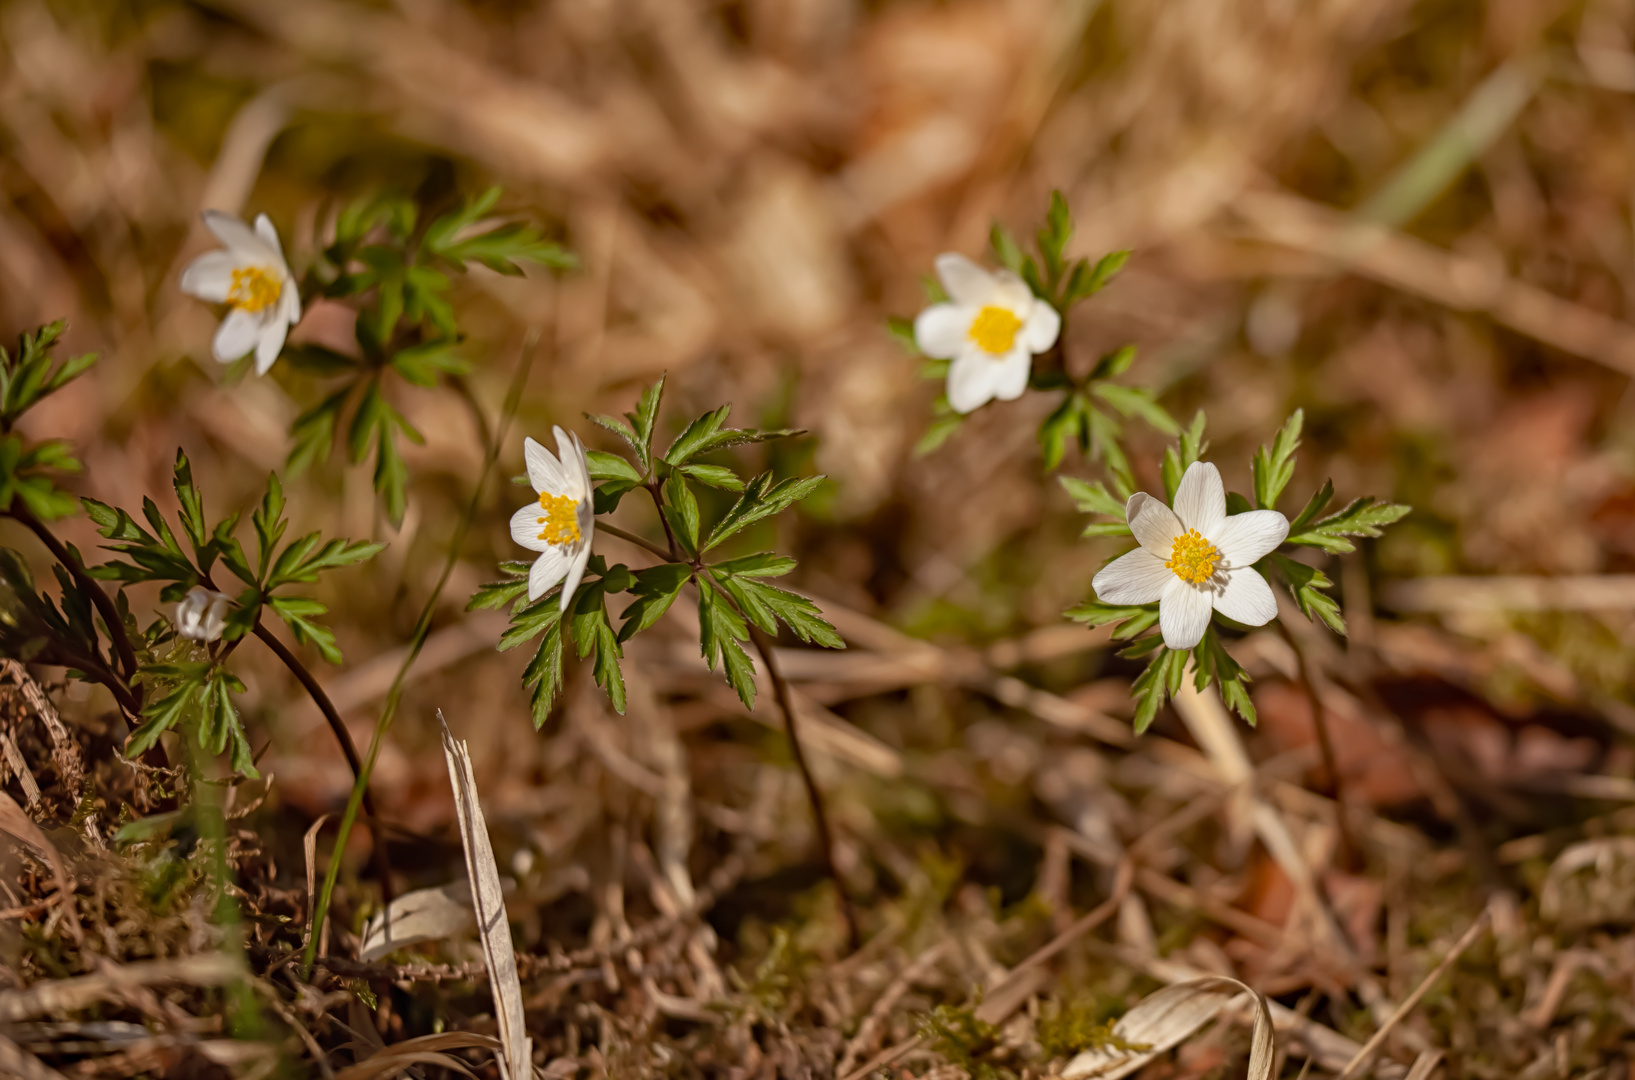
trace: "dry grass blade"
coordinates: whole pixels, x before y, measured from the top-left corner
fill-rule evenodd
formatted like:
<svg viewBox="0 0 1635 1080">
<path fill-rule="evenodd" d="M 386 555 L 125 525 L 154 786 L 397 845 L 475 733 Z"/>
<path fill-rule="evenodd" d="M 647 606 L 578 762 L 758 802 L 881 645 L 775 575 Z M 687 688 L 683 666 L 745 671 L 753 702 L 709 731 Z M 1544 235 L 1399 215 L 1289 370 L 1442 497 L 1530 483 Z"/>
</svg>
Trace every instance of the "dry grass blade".
<svg viewBox="0 0 1635 1080">
<path fill-rule="evenodd" d="M 9 794 L 0 791 L 0 830 L 13 837 L 35 851 L 50 867 L 58 892 L 58 903 L 62 905 L 66 924 L 76 941 L 81 939 L 82 931 L 73 899 L 74 888 L 59 851 Z"/>
<path fill-rule="evenodd" d="M 531 1074 L 531 1041 L 526 1035 L 521 989 L 499 875 L 477 793 L 477 784 L 465 742 L 454 739 L 440 710 L 438 714 L 471 886 L 471 894 L 493 993 L 501 1046 L 500 1060 L 503 1074 L 511 1080 L 526 1080 Z"/>
<path fill-rule="evenodd" d="M 67 1080 L 64 1074 L 52 1068 L 22 1049 L 9 1038 L 0 1034 L 0 1075 L 17 1080 Z"/>
<path fill-rule="evenodd" d="M 0 994 L 0 1023 L 10 1023 L 46 1015 L 59 1016 L 111 998 L 131 989 L 162 983 L 176 983 L 195 987 L 218 986 L 243 978 L 243 969 L 237 961 L 221 953 L 210 953 L 171 960 L 133 963 L 89 975 L 37 984 L 27 989 Z"/>
<path fill-rule="evenodd" d="M 363 962 L 373 961 L 411 944 L 459 936 L 469 933 L 474 926 L 471 891 L 465 882 L 457 882 L 445 886 L 416 890 L 398 897 L 386 909 L 370 919 L 358 957 Z"/>
<path fill-rule="evenodd" d="M 1393 1029 L 1419 1002 L 1438 980 L 1488 927 L 1491 919 L 1490 911 L 1484 910 L 1453 947 L 1417 987 L 1408 995 L 1374 1035 L 1358 1051 L 1336 1079 L 1343 1080 L 1356 1075 Z"/>
<path fill-rule="evenodd" d="M 1271 1013 L 1264 997 L 1244 983 L 1226 977 L 1210 977 L 1173 985 L 1155 992 L 1131 1009 L 1113 1028 L 1113 1035 L 1127 1045 L 1144 1049 L 1121 1049 L 1111 1046 L 1084 1051 L 1071 1060 L 1061 1074 L 1068 1080 L 1111 1080 L 1130 1075 L 1181 1042 L 1247 994 L 1256 1006 L 1247 1080 L 1267 1080 L 1271 1075 L 1275 1051 Z"/>
<path fill-rule="evenodd" d="M 406 1040 L 383 1049 L 335 1074 L 336 1080 L 381 1080 L 413 1065 L 434 1065 L 454 1070 L 468 1076 L 473 1075 L 463 1063 L 443 1052 L 449 1050 L 478 1047 L 498 1050 L 502 1047 L 500 1041 L 491 1036 L 466 1032 L 449 1032 Z"/>
<path fill-rule="evenodd" d="M 1422 1052 L 1416 1059 L 1405 1080 L 1427 1080 L 1441 1063 L 1444 1053 L 1440 1050 L 1433 1049 Z"/>
</svg>

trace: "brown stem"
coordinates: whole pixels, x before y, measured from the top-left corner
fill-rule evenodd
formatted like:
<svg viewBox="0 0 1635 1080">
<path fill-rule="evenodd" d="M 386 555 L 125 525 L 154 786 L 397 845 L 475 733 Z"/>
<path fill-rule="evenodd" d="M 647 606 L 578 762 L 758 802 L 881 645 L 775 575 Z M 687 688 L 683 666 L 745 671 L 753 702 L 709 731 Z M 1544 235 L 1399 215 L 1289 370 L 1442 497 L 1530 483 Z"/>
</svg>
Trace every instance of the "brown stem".
<svg viewBox="0 0 1635 1080">
<path fill-rule="evenodd" d="M 596 525 L 596 531 L 610 534 L 640 547 L 667 562 L 672 561 L 672 554 L 637 535 L 607 523 L 603 522 Z"/>
<path fill-rule="evenodd" d="M 253 632 L 279 659 L 301 684 L 327 721 L 356 779 L 361 773 L 362 765 L 351 736 L 326 692 L 307 668 L 273 633 L 258 620 Z M 386 844 L 380 816 L 366 785 L 363 795 L 363 806 L 375 838 L 372 857 L 377 875 L 380 879 L 383 902 L 390 905 L 393 895 L 390 866 L 386 852 Z"/>
<path fill-rule="evenodd" d="M 669 561 L 680 561 L 680 550 L 667 518 L 663 512 L 664 506 L 659 482 L 655 480 L 649 480 L 644 486 L 652 498 L 661 525 L 665 534 L 669 549 L 668 555 L 663 556 Z"/>
<path fill-rule="evenodd" d="M 1312 675 L 1306 655 L 1294 635 L 1280 619 L 1275 621 L 1281 635 L 1293 651 L 1296 659 L 1298 679 L 1306 696 L 1312 717 L 1326 779 L 1327 794 L 1335 802 L 1338 845 L 1337 860 L 1341 866 L 1349 870 L 1357 867 L 1360 850 L 1350 831 L 1340 774 L 1329 728 L 1326 708 Z"/>
<path fill-rule="evenodd" d="M 119 657 L 124 677 L 128 682 L 137 672 L 137 662 L 134 650 L 113 601 L 100 586 L 86 575 L 79 562 L 45 525 L 32 515 L 19 499 L 14 499 L 12 507 L 6 513 L 30 529 L 65 568 L 101 614 L 110 639 Z M 133 694 L 140 710 L 140 690 L 133 689 Z"/>
<path fill-rule="evenodd" d="M 810 766 L 798 732 L 790 687 L 783 677 L 774 657 L 772 642 L 766 634 L 752 624 L 747 624 L 753 641 L 768 672 L 783 719 L 792 754 L 801 775 L 807 794 L 828 874 L 835 885 L 839 906 L 846 925 L 850 949 L 855 951 L 862 945 L 858 920 L 847 890 L 834 859 L 835 846 L 822 795 Z"/>
</svg>

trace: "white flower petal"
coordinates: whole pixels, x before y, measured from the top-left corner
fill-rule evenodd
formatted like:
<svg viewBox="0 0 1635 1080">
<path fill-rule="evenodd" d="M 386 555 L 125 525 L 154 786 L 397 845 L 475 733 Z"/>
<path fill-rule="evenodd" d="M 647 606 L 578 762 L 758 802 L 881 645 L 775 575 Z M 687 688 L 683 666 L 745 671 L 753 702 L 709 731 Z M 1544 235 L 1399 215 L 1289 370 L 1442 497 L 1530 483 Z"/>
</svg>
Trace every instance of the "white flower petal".
<svg viewBox="0 0 1635 1080">
<path fill-rule="evenodd" d="M 539 538 L 542 527 L 538 519 L 543 516 L 540 506 L 536 501 L 515 511 L 510 521 L 510 530 L 513 541 L 522 546 L 534 551 L 546 551 L 551 547 L 546 541 Z"/>
<path fill-rule="evenodd" d="M 1212 594 L 1209 588 L 1185 582 L 1171 575 L 1172 584 L 1160 600 L 1160 628 L 1167 647 L 1178 650 L 1190 649 L 1198 644 L 1208 627 L 1213 609 Z"/>
<path fill-rule="evenodd" d="M 261 324 L 258 317 L 235 307 L 224 318 L 213 339 L 213 355 L 218 362 L 227 363 L 235 361 L 256 347 L 260 336 Z"/>
<path fill-rule="evenodd" d="M 1203 534 L 1218 548 L 1224 562 L 1231 567 L 1245 567 L 1251 565 L 1281 544 L 1288 535 L 1290 523 L 1284 515 L 1274 510 L 1254 510 L 1227 517 L 1213 532 Z"/>
<path fill-rule="evenodd" d="M 989 303 L 997 286 L 995 278 L 971 260 L 957 253 L 945 253 L 937 257 L 935 264 L 937 275 L 949 297 L 958 305 L 980 307 Z"/>
<path fill-rule="evenodd" d="M 277 258 L 279 268 L 287 270 L 279 238 L 276 229 L 266 213 L 257 214 L 254 223 L 254 231 L 256 235 L 270 250 Z"/>
<path fill-rule="evenodd" d="M 558 456 L 566 486 L 555 493 L 577 501 L 584 499 L 589 493 L 587 470 L 584 462 L 583 451 L 561 426 L 553 426 L 553 432 L 558 450 Z"/>
<path fill-rule="evenodd" d="M 993 398 L 1001 370 L 988 355 L 973 344 L 952 361 L 947 378 L 947 394 L 950 406 L 958 413 L 965 414 L 979 408 Z"/>
<path fill-rule="evenodd" d="M 1215 465 L 1205 462 L 1194 462 L 1185 472 L 1177 489 L 1174 504 L 1174 511 L 1185 529 L 1194 529 L 1206 536 L 1213 535 L 1219 528 L 1226 515 L 1224 486 Z"/>
<path fill-rule="evenodd" d="M 266 312 L 269 317 L 264 320 L 256 348 L 256 360 L 255 367 L 257 375 L 265 375 L 281 353 L 286 337 L 289 325 L 277 310 Z"/>
<path fill-rule="evenodd" d="M 954 304 L 934 304 L 920 312 L 915 321 L 914 330 L 916 344 L 926 356 L 937 359 L 952 359 L 970 342 L 969 333 L 974 313 L 968 309 Z"/>
<path fill-rule="evenodd" d="M 993 397 L 999 400 L 1009 401 L 1019 399 L 1027 389 L 1031 368 L 1032 356 L 1025 347 L 1019 345 L 1009 353 L 1001 357 L 992 358 L 988 362 L 998 369 L 994 382 Z"/>
<path fill-rule="evenodd" d="M 1223 573 L 1224 580 L 1213 600 L 1213 608 L 1228 618 L 1248 626 L 1263 626 L 1278 615 L 1277 604 L 1270 585 L 1251 565 Z"/>
<path fill-rule="evenodd" d="M 1007 268 L 1000 268 L 993 276 L 994 286 L 987 303 L 1008 310 L 1025 322 L 1038 303 L 1032 291 L 1020 277 Z"/>
<path fill-rule="evenodd" d="M 561 611 L 566 611 L 580 582 L 591 554 L 591 547 L 587 538 L 572 550 L 559 606 Z"/>
<path fill-rule="evenodd" d="M 1120 605 L 1145 604 L 1160 600 L 1167 591 L 1169 583 L 1178 580 L 1163 564 L 1162 560 L 1142 548 L 1137 548 L 1113 561 L 1096 574 L 1091 585 L 1101 603 Z"/>
<path fill-rule="evenodd" d="M 302 315 L 302 309 L 299 289 L 293 278 L 286 277 L 282 284 L 282 291 L 280 299 L 280 315 L 291 327 L 300 322 Z"/>
<path fill-rule="evenodd" d="M 570 555 L 563 547 L 553 546 L 541 553 L 530 569 L 528 594 L 530 602 L 537 600 L 563 579 L 570 569 Z"/>
<path fill-rule="evenodd" d="M 1183 532 L 1184 528 L 1174 512 L 1160 500 L 1141 491 L 1131 496 L 1126 505 L 1126 520 L 1137 540 L 1145 550 L 1162 560 L 1172 557 L 1174 539 Z"/>
<path fill-rule="evenodd" d="M 569 485 L 565 471 L 556 457 L 540 443 L 529 437 L 524 439 L 525 457 L 530 482 L 539 493 L 562 494 Z"/>
<path fill-rule="evenodd" d="M 282 257 L 275 249 L 271 249 L 253 230 L 238 218 L 220 211 L 206 209 L 202 215 L 206 226 L 241 264 L 263 264 L 275 260 L 282 265 Z"/>
<path fill-rule="evenodd" d="M 1035 354 L 1046 352 L 1055 344 L 1061 328 L 1061 316 L 1048 302 L 1041 300 L 1034 303 L 1025 321 L 1020 333 L 1020 340 L 1029 351 Z"/>
<path fill-rule="evenodd" d="M 205 253 L 192 261 L 184 271 L 180 280 L 180 288 L 185 293 L 207 302 L 218 303 L 225 302 L 232 285 L 232 274 L 237 264 L 230 253 L 218 250 Z"/>
</svg>

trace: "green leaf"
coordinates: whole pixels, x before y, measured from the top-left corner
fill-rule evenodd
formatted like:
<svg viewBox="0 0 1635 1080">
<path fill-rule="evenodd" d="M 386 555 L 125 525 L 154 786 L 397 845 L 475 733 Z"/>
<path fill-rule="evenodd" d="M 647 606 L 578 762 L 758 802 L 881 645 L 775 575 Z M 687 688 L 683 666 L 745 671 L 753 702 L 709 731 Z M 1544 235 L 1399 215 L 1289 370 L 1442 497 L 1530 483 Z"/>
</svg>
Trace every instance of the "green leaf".
<svg viewBox="0 0 1635 1080">
<path fill-rule="evenodd" d="M 334 539 L 320 546 L 321 534 L 314 532 L 292 543 L 280 555 L 273 567 L 266 584 L 268 591 L 291 583 L 314 583 L 322 571 L 358 564 L 372 558 L 387 547 L 384 543 L 341 539 Z"/>
<path fill-rule="evenodd" d="M 562 626 L 559 620 L 547 627 L 535 654 L 524 673 L 524 684 L 533 687 L 530 701 L 535 730 L 541 729 L 548 719 L 553 702 L 562 685 Z"/>
<path fill-rule="evenodd" d="M 616 510 L 625 495 L 629 492 L 638 488 L 639 484 L 629 480 L 609 480 L 598 486 L 593 493 L 593 514 L 598 515 L 608 514 Z"/>
<path fill-rule="evenodd" d="M 389 425 L 383 424 L 380 429 L 377 444 L 377 457 L 374 475 L 374 487 L 383 499 L 388 519 L 395 528 L 401 527 L 407 501 L 408 470 L 398 450 Z"/>
<path fill-rule="evenodd" d="M 1098 382 L 1092 386 L 1091 392 L 1106 402 L 1124 416 L 1138 416 L 1158 431 L 1172 436 L 1179 434 L 1179 426 L 1153 398 L 1149 391 L 1105 382 Z"/>
<path fill-rule="evenodd" d="M 1091 627 L 1114 623 L 1121 623 L 1112 633 L 1113 640 L 1127 640 L 1138 636 L 1157 623 L 1159 616 L 1157 605 L 1110 605 L 1095 601 L 1089 601 L 1065 611 L 1065 616 Z"/>
<path fill-rule="evenodd" d="M 349 428 L 347 441 L 349 458 L 355 464 L 363 460 L 377 431 L 386 421 L 389 407 L 381 393 L 379 379 L 371 378 L 354 414 Z"/>
<path fill-rule="evenodd" d="M 1103 256 L 1092 268 L 1082 259 L 1073 268 L 1063 298 L 1063 306 L 1070 305 L 1095 294 L 1108 284 L 1124 267 L 1131 255 L 1130 251 L 1116 251 Z"/>
<path fill-rule="evenodd" d="M 594 653 L 593 671 L 596 682 L 603 687 L 616 712 L 623 715 L 626 705 L 626 690 L 619 664 L 623 652 L 606 613 L 603 585 L 599 582 L 589 588 L 581 589 L 570 610 L 570 631 L 580 660 Z"/>
<path fill-rule="evenodd" d="M 644 470 L 652 470 L 652 443 L 658 411 L 661 404 L 666 377 L 662 375 L 657 381 L 644 390 L 635 413 L 628 414 L 634 433 L 634 443 Z"/>
<path fill-rule="evenodd" d="M 695 454 L 701 451 L 725 421 L 730 411 L 730 406 L 722 406 L 697 418 L 684 430 L 664 453 L 663 460 L 673 466 L 683 465 Z"/>
<path fill-rule="evenodd" d="M 1295 469 L 1295 455 L 1300 445 L 1300 436 L 1303 423 L 1303 410 L 1296 409 L 1276 436 L 1271 447 L 1262 446 L 1255 454 L 1253 468 L 1256 503 L 1261 508 L 1274 510 L 1278 499 L 1293 476 Z"/>
<path fill-rule="evenodd" d="M 1109 492 L 1102 481 L 1088 482 L 1077 477 L 1058 477 L 1061 485 L 1075 503 L 1080 512 L 1106 515 L 1123 521 L 1125 514 L 1125 504 Z"/>
<path fill-rule="evenodd" d="M 1022 272 L 1024 254 L 1009 230 L 996 221 L 990 230 L 990 245 L 996 259 L 1000 264 L 1018 275 Z"/>
<path fill-rule="evenodd" d="M 662 509 L 665 518 L 674 534 L 688 555 L 696 554 L 698 550 L 700 519 L 697 501 L 681 473 L 673 471 L 663 485 L 665 504 Z"/>
<path fill-rule="evenodd" d="M 585 452 L 589 475 L 592 481 L 615 479 L 627 480 L 635 484 L 640 484 L 643 479 L 642 474 L 623 458 L 613 454 L 593 450 Z"/>
<path fill-rule="evenodd" d="M 294 443 L 286 463 L 287 471 L 293 476 L 298 475 L 313 464 L 326 459 L 332 451 L 339 416 L 352 390 L 349 385 L 334 393 L 299 416 L 291 427 L 291 436 Z"/>
<path fill-rule="evenodd" d="M 1314 494 L 1296 518 L 1290 523 L 1289 530 L 1290 534 L 1299 534 L 1333 499 L 1334 491 L 1331 479 L 1325 479 L 1324 483 Z"/>
<path fill-rule="evenodd" d="M 308 343 L 293 345 L 286 345 L 281 355 L 282 361 L 305 373 L 324 378 L 330 378 L 354 372 L 361 366 L 357 359 L 324 346 Z"/>
<path fill-rule="evenodd" d="M 524 578 L 484 584 L 478 588 L 466 605 L 466 611 L 500 609 L 526 597 L 528 586 L 526 575 Z"/>
<path fill-rule="evenodd" d="M 1114 378 L 1124 373 L 1131 365 L 1136 355 L 1136 346 L 1128 344 L 1099 358 L 1089 377 L 1089 381 L 1096 382 Z M 1173 430 L 1168 434 L 1176 434 Z"/>
<path fill-rule="evenodd" d="M 714 588 L 700 586 L 698 606 L 701 634 L 700 643 L 702 655 L 711 671 L 721 667 L 729 685 L 735 690 L 747 709 L 753 709 L 756 693 L 753 664 L 739 643 L 748 639 L 748 629 L 742 618 L 724 602 Z"/>
<path fill-rule="evenodd" d="M 621 419 L 603 414 L 584 413 L 585 417 L 601 427 L 617 435 L 635 449 L 641 450 L 641 446 L 637 437 L 633 430 Z"/>
<path fill-rule="evenodd" d="M 681 467 L 680 471 L 689 478 L 711 487 L 740 493 L 744 488 L 743 480 L 732 470 L 723 466 L 692 464 Z"/>
<path fill-rule="evenodd" d="M 799 640 L 834 649 L 845 649 L 844 642 L 833 628 L 822 616 L 820 609 L 809 599 L 771 585 L 752 576 L 737 576 L 719 571 L 719 567 L 711 567 L 711 576 L 724 588 L 746 617 L 764 632 L 775 635 L 777 631 L 777 620 L 783 622 Z"/>
<path fill-rule="evenodd" d="M 332 630 L 310 620 L 309 616 L 327 613 L 327 608 L 318 601 L 307 598 L 280 596 L 275 596 L 267 599 L 266 606 L 289 625 L 299 643 L 313 645 L 326 662 L 338 665 L 343 661 Z"/>
<path fill-rule="evenodd" d="M 1402 504 L 1380 503 L 1368 496 L 1355 500 L 1336 513 L 1298 532 L 1292 530 L 1287 542 L 1300 545 L 1317 547 L 1333 553 L 1345 553 L 1355 550 L 1355 546 L 1346 537 L 1358 536 L 1375 537 L 1382 535 L 1382 528 L 1399 520 L 1411 511 L 1411 507 Z"/>
<path fill-rule="evenodd" d="M 1333 583 L 1322 571 L 1275 552 L 1267 558 L 1283 578 L 1301 611 L 1312 622 L 1320 620 L 1341 637 L 1346 635 L 1345 623 L 1337 602 L 1324 591 L 1332 587 Z"/>
<path fill-rule="evenodd" d="M 1050 205 L 1047 211 L 1045 227 L 1038 232 L 1037 241 L 1049 281 L 1050 291 L 1052 295 L 1062 274 L 1062 255 L 1073 233 L 1073 229 L 1069 209 L 1060 191 L 1056 190 L 1051 193 Z"/>
<path fill-rule="evenodd" d="M 935 415 L 926 431 L 917 442 L 913 452 L 916 457 L 922 457 L 930 454 L 942 445 L 963 424 L 965 417 L 949 409 L 945 398 L 939 398 L 938 405 L 942 411 Z"/>
<path fill-rule="evenodd" d="M 635 581 L 630 591 L 638 598 L 620 615 L 624 622 L 619 631 L 618 637 L 621 642 L 650 627 L 667 612 L 683 588 L 692 577 L 692 567 L 681 563 L 668 563 L 638 571 L 635 575 Z"/>
<path fill-rule="evenodd" d="M 1041 423 L 1037 436 L 1040 445 L 1044 468 L 1047 472 L 1055 469 L 1063 459 L 1068 439 L 1075 438 L 1083 422 L 1083 399 L 1077 392 L 1067 394 L 1058 407 Z"/>
<path fill-rule="evenodd" d="M 435 386 L 441 376 L 455 376 L 468 374 L 474 366 L 456 353 L 457 341 L 450 337 L 428 341 L 398 350 L 391 358 L 391 366 L 408 381 L 416 385 L 429 388 Z M 452 335 L 455 331 L 450 327 L 444 331 Z"/>
<path fill-rule="evenodd" d="M 179 447 L 173 469 L 173 485 L 180 504 L 179 518 L 186 533 L 196 550 L 204 547 L 208 541 L 208 534 L 203 515 L 202 497 L 192 478 L 190 464 L 184 452 Z"/>
<path fill-rule="evenodd" d="M 914 330 L 914 320 L 899 316 L 892 316 L 887 318 L 887 329 L 889 334 L 906 353 L 911 356 L 920 355 L 920 352 Z"/>
<path fill-rule="evenodd" d="M 710 568 L 718 574 L 725 574 L 741 577 L 773 578 L 787 575 L 796 567 L 796 560 L 791 557 L 780 555 L 769 551 L 741 557 L 714 564 Z"/>
<path fill-rule="evenodd" d="M 1168 502 L 1173 503 L 1175 494 L 1185 470 L 1199 460 L 1208 447 L 1208 443 L 1203 438 L 1205 415 L 1201 409 L 1195 416 L 1189 427 L 1181 432 L 1178 446 L 1166 449 L 1162 463 L 1161 470 Z"/>
<path fill-rule="evenodd" d="M 1246 688 L 1251 676 L 1226 651 L 1215 627 L 1211 625 L 1207 628 L 1204 636 L 1192 651 L 1195 672 L 1194 683 L 1200 692 L 1212 682 L 1218 685 L 1223 701 L 1254 727 L 1257 721 L 1257 715 Z"/>
<path fill-rule="evenodd" d="M 810 495 L 826 478 L 822 475 L 799 478 L 790 478 L 774 483 L 770 472 L 759 475 L 750 481 L 738 500 L 715 526 L 703 548 L 704 552 L 713 549 L 732 535 L 749 525 L 777 513 Z"/>
</svg>

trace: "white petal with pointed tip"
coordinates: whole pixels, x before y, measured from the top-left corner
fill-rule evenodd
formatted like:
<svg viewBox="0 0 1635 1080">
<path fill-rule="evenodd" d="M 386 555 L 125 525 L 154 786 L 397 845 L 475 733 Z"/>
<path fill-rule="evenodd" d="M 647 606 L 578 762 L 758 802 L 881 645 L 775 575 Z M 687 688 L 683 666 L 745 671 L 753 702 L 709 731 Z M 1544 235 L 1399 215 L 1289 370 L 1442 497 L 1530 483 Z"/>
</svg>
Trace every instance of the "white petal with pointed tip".
<svg viewBox="0 0 1635 1080">
<path fill-rule="evenodd" d="M 539 538 L 542 527 L 538 519 L 543 515 L 540 505 L 536 502 L 518 509 L 510 520 L 511 535 L 514 542 L 533 551 L 547 551 L 550 546 L 546 541 Z"/>
<path fill-rule="evenodd" d="M 184 271 L 180 280 L 180 287 L 184 293 L 211 303 L 225 303 L 232 286 L 232 274 L 237 264 L 229 252 L 218 250 L 204 253 L 192 261 Z"/>
<path fill-rule="evenodd" d="M 1231 567 L 1247 567 L 1273 550 L 1287 538 L 1290 524 L 1284 515 L 1274 510 L 1254 510 L 1227 517 L 1212 533 L 1204 534 L 1218 549 L 1224 562 Z"/>
<path fill-rule="evenodd" d="M 1214 609 L 1226 617 L 1248 626 L 1263 626 L 1277 616 L 1277 603 L 1270 586 L 1252 566 L 1226 572 L 1224 584 L 1214 599 Z"/>
<path fill-rule="evenodd" d="M 566 612 L 580 583 L 591 553 L 590 538 L 588 534 L 574 549 L 570 554 L 568 567 L 559 605 L 561 611 Z"/>
<path fill-rule="evenodd" d="M 537 600 L 565 577 L 570 570 L 570 556 L 561 546 L 547 546 L 531 567 L 529 577 L 529 590 L 528 594 L 530 602 Z"/>
<path fill-rule="evenodd" d="M 958 413 L 969 413 L 992 399 L 1002 373 L 986 352 L 972 344 L 953 359 L 950 365 L 947 382 L 947 394 L 950 406 Z"/>
<path fill-rule="evenodd" d="M 1060 314 L 1047 302 L 1039 300 L 1032 305 L 1020 333 L 1021 342 L 1031 353 L 1038 354 L 1047 351 L 1054 345 L 1059 335 L 1061 324 Z"/>
<path fill-rule="evenodd" d="M 223 363 L 232 363 L 255 348 L 259 340 L 261 327 L 257 317 L 236 307 L 228 313 L 218 328 L 212 343 L 213 353 L 216 360 Z"/>
<path fill-rule="evenodd" d="M 969 333 L 974 314 L 970 309 L 952 304 L 942 303 L 926 308 L 915 318 L 914 331 L 916 344 L 926 356 L 936 359 L 952 359 L 970 342 Z"/>
<path fill-rule="evenodd" d="M 1159 558 L 1142 548 L 1137 548 L 1113 561 L 1096 574 L 1092 582 L 1092 587 L 1098 599 L 1103 603 L 1117 605 L 1133 605 L 1146 604 L 1161 600 L 1167 591 L 1170 583 L 1178 580 Z"/>
<path fill-rule="evenodd" d="M 558 460 L 560 464 L 565 486 L 556 493 L 576 501 L 583 500 L 589 493 L 588 484 L 584 481 L 583 451 L 561 426 L 554 426 L 553 431 L 558 450 Z"/>
<path fill-rule="evenodd" d="M 256 371 L 258 375 L 264 375 L 278 358 L 285 342 L 289 324 L 282 317 L 281 310 L 266 311 L 256 348 Z"/>
<path fill-rule="evenodd" d="M 1008 355 L 990 360 L 998 369 L 994 380 L 993 397 L 998 400 L 1009 401 L 1019 399 L 1027 388 L 1031 369 L 1032 355 L 1023 347 L 1018 345 Z"/>
<path fill-rule="evenodd" d="M 526 465 L 530 481 L 535 490 L 542 493 L 562 494 L 568 486 L 567 478 L 557 457 L 531 437 L 527 437 L 524 444 Z"/>
<path fill-rule="evenodd" d="M 276 257 L 281 269 L 284 264 L 284 259 L 279 238 L 276 229 L 266 213 L 257 214 L 254 223 L 254 231 L 256 235 L 269 249 Z"/>
<path fill-rule="evenodd" d="M 1171 574 L 1172 583 L 1167 589 L 1160 602 L 1160 628 L 1167 648 L 1178 650 L 1190 649 L 1198 644 L 1208 627 L 1213 609 L 1212 594 L 1208 588 L 1187 583 Z"/>
<path fill-rule="evenodd" d="M 1220 525 L 1226 515 L 1224 486 L 1215 465 L 1205 462 L 1194 462 L 1185 472 L 1177 489 L 1173 507 L 1184 528 L 1196 530 L 1206 536 L 1211 535 Z"/>
<path fill-rule="evenodd" d="M 1173 542 L 1184 530 L 1181 522 L 1173 511 L 1160 500 L 1141 491 L 1131 496 L 1126 505 L 1127 521 L 1136 539 L 1146 551 L 1162 560 L 1170 558 L 1173 552 Z"/>
<path fill-rule="evenodd" d="M 989 304 L 997 285 L 995 278 L 971 260 L 957 253 L 945 253 L 937 257 L 935 264 L 938 277 L 949 296 L 957 305 L 979 307 Z"/>
<path fill-rule="evenodd" d="M 251 263 L 283 262 L 281 254 L 274 248 L 269 247 L 266 242 L 241 220 L 223 212 L 214 210 L 205 210 L 203 216 L 206 226 L 242 264 Z"/>
</svg>

